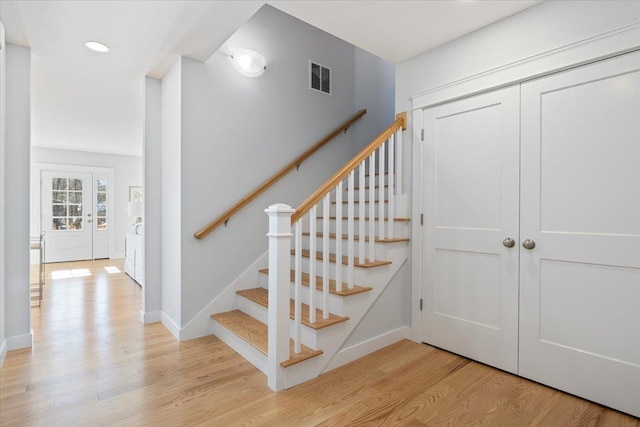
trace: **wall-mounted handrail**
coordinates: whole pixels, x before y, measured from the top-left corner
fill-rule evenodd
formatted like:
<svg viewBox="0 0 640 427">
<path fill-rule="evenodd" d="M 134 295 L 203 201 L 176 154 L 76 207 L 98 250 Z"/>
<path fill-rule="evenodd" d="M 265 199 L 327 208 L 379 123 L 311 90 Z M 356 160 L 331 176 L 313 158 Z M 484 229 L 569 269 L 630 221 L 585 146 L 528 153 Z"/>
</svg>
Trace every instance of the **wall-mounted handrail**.
<svg viewBox="0 0 640 427">
<path fill-rule="evenodd" d="M 202 239 L 214 230 L 221 225 L 226 223 L 232 216 L 257 197 L 282 178 L 289 172 L 298 166 L 326 144 L 336 137 L 342 132 L 347 130 L 352 124 L 366 114 L 366 109 L 360 109 L 356 114 L 340 125 L 325 137 L 291 162 L 263 183 L 221 215 L 202 229 L 193 234 L 196 239 Z"/>
<path fill-rule="evenodd" d="M 337 186 L 341 182 L 379 147 L 383 143 L 400 128 L 406 129 L 406 116 L 398 115 L 397 120 L 378 136 L 357 155 L 339 170 L 311 195 L 297 207 L 291 219 L 292 224 L 294 224 L 307 213 L 310 209 L 321 201 L 323 197 Z"/>
</svg>

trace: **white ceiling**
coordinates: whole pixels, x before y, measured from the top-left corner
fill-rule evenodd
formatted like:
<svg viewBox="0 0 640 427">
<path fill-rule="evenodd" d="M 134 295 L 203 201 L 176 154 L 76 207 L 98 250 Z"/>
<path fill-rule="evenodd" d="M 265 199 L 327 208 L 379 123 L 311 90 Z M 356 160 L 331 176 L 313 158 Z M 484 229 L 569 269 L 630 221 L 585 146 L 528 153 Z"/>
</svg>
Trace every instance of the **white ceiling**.
<svg viewBox="0 0 640 427">
<path fill-rule="evenodd" d="M 143 128 L 143 75 L 161 78 L 180 55 L 204 62 L 245 22 L 263 5 L 265 1 L 80 1 L 36 1 L 0 0 L 0 19 L 5 27 L 7 42 L 32 48 L 33 144 L 39 146 L 134 155 L 141 155 Z M 433 0 L 429 1 L 270 1 L 266 3 L 393 63 L 399 63 L 416 55 L 536 4 L 541 0 Z M 86 40 L 97 40 L 111 46 L 111 53 L 104 55 L 89 51 L 83 45 Z"/>
</svg>

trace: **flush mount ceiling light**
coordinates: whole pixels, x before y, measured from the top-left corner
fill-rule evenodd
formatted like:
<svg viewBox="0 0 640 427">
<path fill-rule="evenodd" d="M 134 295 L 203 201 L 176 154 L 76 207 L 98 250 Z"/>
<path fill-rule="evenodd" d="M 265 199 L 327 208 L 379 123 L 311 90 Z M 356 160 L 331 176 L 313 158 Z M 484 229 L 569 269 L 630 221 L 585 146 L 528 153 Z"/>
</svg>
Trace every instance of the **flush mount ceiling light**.
<svg viewBox="0 0 640 427">
<path fill-rule="evenodd" d="M 231 49 L 230 58 L 233 65 L 240 73 L 248 77 L 257 77 L 264 73 L 266 69 L 266 61 L 263 55 L 255 51 L 246 49 Z"/>
<path fill-rule="evenodd" d="M 86 41 L 85 44 L 86 47 L 94 51 L 101 53 L 106 53 L 110 51 L 110 48 L 106 45 L 102 43 L 95 41 Z"/>
</svg>

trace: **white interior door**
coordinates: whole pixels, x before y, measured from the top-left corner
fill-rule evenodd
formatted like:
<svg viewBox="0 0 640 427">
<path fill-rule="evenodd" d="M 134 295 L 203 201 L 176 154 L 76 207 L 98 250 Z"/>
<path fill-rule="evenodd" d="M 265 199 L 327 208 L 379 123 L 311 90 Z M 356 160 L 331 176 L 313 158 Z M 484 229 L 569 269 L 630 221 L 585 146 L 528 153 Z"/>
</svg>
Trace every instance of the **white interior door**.
<svg viewBox="0 0 640 427">
<path fill-rule="evenodd" d="M 500 90 L 425 110 L 424 119 L 425 138 L 423 167 L 425 178 L 423 193 L 425 222 L 424 226 L 423 295 L 423 341 L 510 372 L 517 372 L 518 346 L 519 146 L 519 86 Z M 508 244 L 504 239 L 513 239 L 513 245 Z"/>
<path fill-rule="evenodd" d="M 92 218 L 93 208 L 93 184 L 92 175 L 87 173 L 56 171 L 42 171 L 41 184 L 41 197 L 42 229 L 46 235 L 46 262 L 55 262 L 93 259 L 93 222 Z"/>
<path fill-rule="evenodd" d="M 522 167 L 521 238 L 535 241 L 535 249 L 521 248 L 520 345 L 520 371 L 521 375 L 640 417 L 640 53 L 634 53 L 554 75 L 522 85 Z"/>
</svg>

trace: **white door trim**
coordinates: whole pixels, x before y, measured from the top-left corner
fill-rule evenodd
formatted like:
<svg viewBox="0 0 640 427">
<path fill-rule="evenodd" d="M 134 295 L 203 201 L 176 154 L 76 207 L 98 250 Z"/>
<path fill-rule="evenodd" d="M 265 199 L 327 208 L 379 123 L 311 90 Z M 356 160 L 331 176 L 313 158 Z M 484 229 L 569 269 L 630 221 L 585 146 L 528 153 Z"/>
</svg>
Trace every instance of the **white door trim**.
<svg viewBox="0 0 640 427">
<path fill-rule="evenodd" d="M 420 214 L 424 212 L 422 199 L 423 183 L 422 144 L 421 137 L 423 109 L 475 95 L 484 92 L 512 85 L 574 67 L 640 49 L 640 21 L 616 29 L 544 52 L 440 86 L 419 92 L 411 96 L 413 129 L 412 214 L 412 249 L 411 253 L 412 271 L 411 338 L 417 342 L 421 341 L 421 321 L 420 300 L 422 296 L 423 271 L 421 267 L 422 259 L 422 232 L 420 224 Z"/>
<path fill-rule="evenodd" d="M 108 228 L 109 252 L 109 258 L 115 258 L 114 241 L 115 243 L 114 222 L 115 218 L 113 214 L 115 210 L 114 198 L 115 168 L 84 166 L 38 162 L 34 162 L 32 170 L 31 207 L 31 235 L 38 235 L 42 229 L 41 218 L 41 200 L 42 200 L 40 179 L 42 171 L 60 171 L 90 173 L 94 175 L 107 175 L 110 183 L 108 190 L 109 209 L 108 216 L 110 225 Z M 96 229 L 92 226 L 94 235 Z"/>
</svg>

